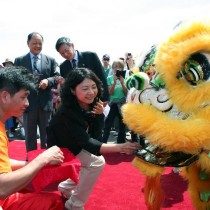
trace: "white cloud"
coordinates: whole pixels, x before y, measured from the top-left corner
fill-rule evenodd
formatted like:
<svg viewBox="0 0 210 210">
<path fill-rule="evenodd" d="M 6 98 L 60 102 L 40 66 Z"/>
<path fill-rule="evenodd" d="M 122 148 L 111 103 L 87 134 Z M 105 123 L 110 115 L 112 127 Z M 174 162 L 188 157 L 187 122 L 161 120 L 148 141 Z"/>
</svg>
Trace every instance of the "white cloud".
<svg viewBox="0 0 210 210">
<path fill-rule="evenodd" d="M 22 0 L 17 1 L 13 0 L 1 0 L 1 7 L 0 22 L 0 63 L 7 57 L 15 58 L 28 52 L 28 48 L 26 43 L 27 35 L 33 31 L 38 31 L 43 35 L 45 40 L 43 48 L 43 53 L 53 56 L 59 63 L 64 60 L 56 51 L 54 46 L 57 39 L 62 36 L 68 36 L 73 40 L 76 49 L 82 51 L 89 50 L 97 52 L 100 58 L 106 53 L 110 54 L 112 59 L 123 56 L 126 51 L 134 53 L 139 53 L 144 49 L 145 45 L 149 45 L 157 42 L 168 34 L 179 21 L 194 16 L 198 16 L 202 14 L 208 14 L 210 9 L 210 5 L 207 0 L 191 0 L 190 2 L 186 0 L 178 0 L 174 1 L 166 0 L 108 0 L 104 1 L 100 0 L 53 0 L 49 1 L 39 0 L 34 1 Z"/>
</svg>

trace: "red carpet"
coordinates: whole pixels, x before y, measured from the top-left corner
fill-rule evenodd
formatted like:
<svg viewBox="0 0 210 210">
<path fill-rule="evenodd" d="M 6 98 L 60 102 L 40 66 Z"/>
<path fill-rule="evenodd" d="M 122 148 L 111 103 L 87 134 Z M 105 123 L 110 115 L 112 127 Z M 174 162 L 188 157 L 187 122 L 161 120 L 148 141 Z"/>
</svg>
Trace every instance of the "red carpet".
<svg viewBox="0 0 210 210">
<path fill-rule="evenodd" d="M 121 154 L 110 154 L 105 156 L 105 158 L 107 163 L 86 205 L 85 210 L 147 210 L 144 200 L 143 191 L 144 182 L 146 178 L 138 172 L 136 168 L 131 165 L 132 156 Z M 175 210 L 179 209 L 186 210 L 193 210 L 193 209 L 187 190 L 187 184 L 182 178 L 179 174 L 175 174 L 172 172 L 172 168 L 167 168 L 161 180 L 165 193 L 165 199 L 162 210 Z M 15 158 L 20 160 L 24 160 L 26 156 L 25 145 L 25 141 L 10 141 L 10 149 L 9 153 L 11 158 Z M 56 183 L 49 187 L 45 190 L 56 190 Z"/>
</svg>

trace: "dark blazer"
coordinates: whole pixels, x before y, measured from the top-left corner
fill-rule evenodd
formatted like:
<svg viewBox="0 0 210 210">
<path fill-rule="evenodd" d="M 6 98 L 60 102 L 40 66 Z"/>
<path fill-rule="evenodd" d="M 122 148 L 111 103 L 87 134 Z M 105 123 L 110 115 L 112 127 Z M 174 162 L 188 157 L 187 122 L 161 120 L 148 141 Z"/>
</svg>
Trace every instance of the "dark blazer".
<svg viewBox="0 0 210 210">
<path fill-rule="evenodd" d="M 52 111 L 53 107 L 52 93 L 51 88 L 55 85 L 55 81 L 54 76 L 59 75 L 59 74 L 60 73 L 56 72 L 57 66 L 55 59 L 43 54 L 41 54 L 41 73 L 40 80 L 45 79 L 49 80 L 48 81 L 48 86 L 45 90 L 39 89 L 37 92 L 32 90 L 28 98 L 29 102 L 29 106 L 26 111 L 27 112 L 38 106 L 45 111 Z M 15 59 L 14 64 L 16 66 L 22 66 L 26 68 L 32 73 L 33 73 L 31 60 L 30 55 L 30 53 L 26 54 L 26 55 L 19 57 Z"/>
<path fill-rule="evenodd" d="M 101 121 L 102 115 L 96 115 L 94 119 L 91 119 L 91 123 L 88 124 L 85 115 L 80 108 L 78 103 L 76 101 L 74 104 L 68 107 L 62 104 L 57 111 L 50 122 L 49 126 L 47 128 L 47 143 L 48 147 L 55 145 L 60 147 L 67 148 L 76 156 L 82 149 L 84 149 L 95 155 L 100 155 L 99 153 L 102 143 L 96 139 L 97 135 L 98 127 L 101 124 L 97 122 Z M 89 132 L 86 132 L 88 128 Z"/>
<path fill-rule="evenodd" d="M 78 55 L 78 65 L 77 67 L 83 68 L 87 68 L 92 70 L 99 78 L 102 82 L 103 83 L 104 93 L 102 99 L 104 101 L 109 101 L 109 93 L 108 89 L 107 82 L 104 70 L 100 61 L 96 53 L 87 51 L 88 52 L 81 52 L 77 51 Z M 65 60 L 60 66 L 60 73 L 62 77 L 66 78 L 71 69 L 72 71 L 72 66 L 69 60 Z"/>
</svg>

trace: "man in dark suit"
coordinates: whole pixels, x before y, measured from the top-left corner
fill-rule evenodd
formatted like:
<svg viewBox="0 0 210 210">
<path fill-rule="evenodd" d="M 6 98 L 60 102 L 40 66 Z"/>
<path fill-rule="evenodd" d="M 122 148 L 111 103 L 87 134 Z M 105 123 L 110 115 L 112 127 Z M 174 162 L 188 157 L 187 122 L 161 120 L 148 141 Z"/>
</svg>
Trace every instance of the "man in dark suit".
<svg viewBox="0 0 210 210">
<path fill-rule="evenodd" d="M 55 85 L 56 81 L 55 78 L 60 74 L 56 71 L 58 66 L 55 59 L 41 53 L 42 49 L 43 39 L 42 35 L 36 32 L 28 34 L 27 44 L 30 50 L 29 54 L 22 56 L 15 59 L 14 64 L 16 66 L 23 66 L 25 67 L 34 74 L 35 81 L 37 89 L 33 92 L 31 92 L 28 98 L 29 102 L 29 106 L 23 115 L 23 121 L 24 125 L 25 133 L 26 146 L 27 152 L 37 149 L 37 126 L 39 127 L 41 146 L 41 148 L 46 148 L 46 127 L 48 126 L 53 108 L 53 102 L 51 88 Z"/>
<path fill-rule="evenodd" d="M 60 73 L 63 78 L 66 78 L 68 74 L 72 69 L 77 68 L 87 68 L 93 71 L 99 78 L 102 82 L 104 91 L 103 96 L 101 99 L 104 103 L 105 107 L 109 100 L 109 92 L 107 84 L 107 82 L 104 70 L 100 60 L 98 56 L 95 52 L 85 51 L 87 52 L 78 52 L 80 51 L 74 49 L 74 45 L 68 37 L 62 37 L 57 40 L 55 48 L 59 52 L 62 57 L 66 59 L 60 66 Z M 104 116 L 102 120 L 101 118 L 101 129 L 98 133 L 98 140 L 102 140 L 102 132 L 104 125 Z"/>
<path fill-rule="evenodd" d="M 73 69 L 77 67 L 86 68 L 91 69 L 99 78 L 102 81 L 104 90 L 104 94 L 102 100 L 104 102 L 108 102 L 109 98 L 109 94 L 106 77 L 104 72 L 103 67 L 96 53 L 88 51 L 84 52 L 78 52 L 80 51 L 74 49 L 74 45 L 68 37 L 62 37 L 57 40 L 56 45 L 56 49 L 60 54 L 62 57 L 66 59 L 60 66 L 60 73 L 63 78 L 66 78 L 69 72 Z"/>
</svg>

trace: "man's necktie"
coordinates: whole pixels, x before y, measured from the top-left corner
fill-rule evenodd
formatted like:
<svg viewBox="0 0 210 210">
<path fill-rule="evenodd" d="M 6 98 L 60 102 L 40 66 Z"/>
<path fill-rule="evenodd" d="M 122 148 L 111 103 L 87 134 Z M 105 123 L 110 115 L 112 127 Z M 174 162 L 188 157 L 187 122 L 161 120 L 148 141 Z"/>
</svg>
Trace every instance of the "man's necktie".
<svg viewBox="0 0 210 210">
<path fill-rule="evenodd" d="M 74 58 L 72 61 L 72 68 L 75 69 L 76 67 L 76 60 Z"/>
<path fill-rule="evenodd" d="M 34 59 L 33 66 L 34 73 L 39 73 L 38 64 L 38 56 L 34 56 L 33 59 Z"/>
</svg>

